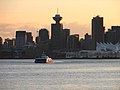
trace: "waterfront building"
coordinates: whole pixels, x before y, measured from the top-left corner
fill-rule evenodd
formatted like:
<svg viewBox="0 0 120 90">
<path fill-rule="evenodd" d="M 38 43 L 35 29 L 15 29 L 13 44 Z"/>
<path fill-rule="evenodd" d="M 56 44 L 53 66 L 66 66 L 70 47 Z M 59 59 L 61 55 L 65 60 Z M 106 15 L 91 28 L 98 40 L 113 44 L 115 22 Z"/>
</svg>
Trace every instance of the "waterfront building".
<svg viewBox="0 0 120 90">
<path fill-rule="evenodd" d="M 62 16 L 61 18 L 60 14 L 57 13 L 55 16 L 54 18 L 53 16 L 53 21 L 54 19 L 56 23 L 52 23 L 51 26 L 51 44 L 52 50 L 58 50 L 62 48 L 62 38 L 61 40 L 62 35 L 61 35 L 63 28 L 63 24 L 60 23 L 61 19 L 62 21 Z"/>
<path fill-rule="evenodd" d="M 106 52 L 107 51 L 116 52 L 120 51 L 120 43 L 113 44 L 111 43 L 97 43 L 96 50 L 97 51 L 105 51 Z"/>
<path fill-rule="evenodd" d="M 74 51 L 70 52 L 72 51 L 66 52 L 65 53 L 66 56 L 64 57 L 69 58 L 83 58 L 81 59 L 85 58 L 88 59 L 93 58 L 97 59 L 101 58 L 99 59 L 103 58 L 101 59 L 106 58 L 120 58 L 120 51 L 105 51 L 97 50 L 99 51 L 95 50 L 82 50 L 78 51 Z"/>
<path fill-rule="evenodd" d="M 26 44 L 27 40 L 27 38 L 26 31 L 16 31 L 16 43 L 15 44 L 17 48 L 21 48 Z"/>
<path fill-rule="evenodd" d="M 39 30 L 39 35 L 41 43 L 42 42 L 50 40 L 49 39 L 49 33 L 47 29 L 43 28 Z"/>
<path fill-rule="evenodd" d="M 95 50 L 82 50 L 78 51 L 74 51 L 70 52 L 72 51 L 68 52 L 65 52 L 65 54 L 66 56 L 64 57 L 69 58 L 96 58 L 97 56 L 97 51 Z"/>
<path fill-rule="evenodd" d="M 92 22 L 92 38 L 95 42 L 96 44 L 96 42 L 101 43 L 99 42 L 104 42 L 104 30 L 103 21 L 103 17 L 97 16 L 95 17 L 93 17 Z"/>
</svg>

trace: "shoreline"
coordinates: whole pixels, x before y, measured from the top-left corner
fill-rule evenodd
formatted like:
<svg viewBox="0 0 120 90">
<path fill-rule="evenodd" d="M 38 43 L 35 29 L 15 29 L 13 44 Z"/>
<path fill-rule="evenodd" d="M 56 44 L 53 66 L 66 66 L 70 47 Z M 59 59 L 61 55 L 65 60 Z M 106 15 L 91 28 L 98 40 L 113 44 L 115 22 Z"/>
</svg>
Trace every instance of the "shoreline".
<svg viewBox="0 0 120 90">
<path fill-rule="evenodd" d="M 107 58 L 53 58 L 51 59 L 56 59 L 57 60 L 58 59 L 120 59 L 120 56 L 119 58 L 118 57 L 114 57 L 110 58 L 111 57 Z M 36 59 L 34 58 L 0 58 L 1 59 Z"/>
</svg>

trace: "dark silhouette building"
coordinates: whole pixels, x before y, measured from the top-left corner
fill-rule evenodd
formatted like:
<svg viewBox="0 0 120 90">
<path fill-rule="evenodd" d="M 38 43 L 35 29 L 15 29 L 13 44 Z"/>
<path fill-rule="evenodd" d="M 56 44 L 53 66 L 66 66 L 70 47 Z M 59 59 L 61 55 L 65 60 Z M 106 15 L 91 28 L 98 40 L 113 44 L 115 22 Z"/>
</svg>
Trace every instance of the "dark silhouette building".
<svg viewBox="0 0 120 90">
<path fill-rule="evenodd" d="M 105 43 L 111 43 L 115 44 L 116 42 L 116 31 L 111 30 L 113 29 L 107 29 L 109 30 L 105 33 L 104 37 Z"/>
<path fill-rule="evenodd" d="M 116 31 L 115 38 L 115 43 L 119 43 L 118 42 L 120 43 L 120 26 L 112 26 L 111 28 L 115 33 Z"/>
<path fill-rule="evenodd" d="M 111 29 L 107 29 L 109 30 L 105 33 L 105 37 L 104 38 L 106 43 L 111 43 L 115 44 L 119 42 L 120 44 L 120 26 L 112 26 Z"/>
<path fill-rule="evenodd" d="M 90 34 L 89 36 L 87 32 L 84 37 L 85 38 L 80 40 L 81 49 L 84 50 L 93 50 L 95 46 L 94 47 L 94 42 Z"/>
<path fill-rule="evenodd" d="M 67 38 L 69 37 L 70 33 L 70 29 L 66 29 L 68 28 L 62 30 L 62 47 L 63 49 L 67 49 Z"/>
<path fill-rule="evenodd" d="M 2 41 L 3 43 L 2 37 L 0 37 L 0 49 L 2 46 Z"/>
<path fill-rule="evenodd" d="M 49 39 L 49 33 L 47 29 L 43 28 L 39 30 L 39 33 L 40 41 L 44 42 L 42 41 L 48 41 Z"/>
<path fill-rule="evenodd" d="M 104 42 L 104 30 L 103 21 L 103 17 L 97 16 L 95 17 L 93 17 L 92 22 L 92 39 L 96 42 L 94 43 L 99 42 L 97 43 L 101 42 Z"/>
<path fill-rule="evenodd" d="M 78 49 L 79 49 L 79 34 L 73 34 L 75 35 L 71 35 L 68 37 L 67 44 L 67 49 L 73 50 Z"/>
<path fill-rule="evenodd" d="M 16 40 L 15 44 L 17 48 L 22 48 L 26 43 L 27 42 L 27 38 L 26 31 L 16 31 Z"/>
<path fill-rule="evenodd" d="M 27 43 L 33 43 L 33 37 L 31 32 L 26 32 L 27 36 Z"/>
<path fill-rule="evenodd" d="M 39 30 L 39 36 L 36 38 L 38 46 L 41 48 L 38 48 L 42 50 L 40 51 L 43 51 L 47 53 L 48 51 L 49 53 L 50 46 L 49 48 L 50 44 L 49 35 L 49 31 L 45 28 L 43 28 Z"/>
<path fill-rule="evenodd" d="M 63 24 L 60 23 L 61 19 L 62 21 L 62 16 L 61 18 L 60 14 L 57 13 L 54 18 L 53 16 L 53 19 L 57 22 L 55 24 L 51 24 L 51 44 L 52 50 L 58 50 L 62 48 L 62 39 L 61 38 L 62 36 Z"/>
<path fill-rule="evenodd" d="M 36 42 L 36 44 L 40 44 L 40 37 L 38 35 L 35 40 Z"/>
<path fill-rule="evenodd" d="M 3 41 L 1 36 L 0 39 L 0 45 L 2 45 L 2 41 Z"/>
<path fill-rule="evenodd" d="M 15 39 L 11 39 L 7 38 L 6 40 L 5 38 L 4 46 L 6 47 L 10 47 L 8 48 L 13 47 L 15 46 Z"/>
</svg>

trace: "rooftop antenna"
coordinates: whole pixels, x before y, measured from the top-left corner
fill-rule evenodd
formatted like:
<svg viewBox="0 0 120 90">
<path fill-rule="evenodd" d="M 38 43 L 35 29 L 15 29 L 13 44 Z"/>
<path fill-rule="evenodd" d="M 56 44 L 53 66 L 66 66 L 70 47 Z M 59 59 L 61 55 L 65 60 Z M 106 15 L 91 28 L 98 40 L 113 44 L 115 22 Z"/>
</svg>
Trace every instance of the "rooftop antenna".
<svg viewBox="0 0 120 90">
<path fill-rule="evenodd" d="M 59 12 L 58 7 L 57 9 L 57 15 Z"/>
</svg>

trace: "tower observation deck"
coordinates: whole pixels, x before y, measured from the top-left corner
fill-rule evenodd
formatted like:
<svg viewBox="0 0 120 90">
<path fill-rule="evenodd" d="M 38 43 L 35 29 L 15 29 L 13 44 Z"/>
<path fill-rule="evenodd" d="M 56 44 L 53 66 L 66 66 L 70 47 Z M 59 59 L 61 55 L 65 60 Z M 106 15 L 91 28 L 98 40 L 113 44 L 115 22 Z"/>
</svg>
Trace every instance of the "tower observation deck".
<svg viewBox="0 0 120 90">
<path fill-rule="evenodd" d="M 62 17 L 61 17 L 59 13 L 58 15 L 58 10 L 57 8 L 57 13 L 53 18 L 54 21 L 55 19 L 56 23 L 60 23 L 61 19 L 62 21 Z"/>
</svg>

